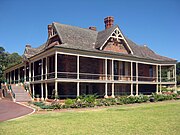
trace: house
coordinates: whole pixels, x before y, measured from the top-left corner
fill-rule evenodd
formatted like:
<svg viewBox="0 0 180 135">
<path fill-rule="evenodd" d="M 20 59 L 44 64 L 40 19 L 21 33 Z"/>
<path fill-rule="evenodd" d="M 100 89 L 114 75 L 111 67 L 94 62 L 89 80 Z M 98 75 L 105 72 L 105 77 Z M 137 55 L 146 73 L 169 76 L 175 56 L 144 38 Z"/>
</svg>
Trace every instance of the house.
<svg viewBox="0 0 180 135">
<path fill-rule="evenodd" d="M 26 45 L 23 57 L 24 59 L 22 63 L 6 69 L 5 74 L 6 81 L 10 84 L 23 83 L 30 83 L 30 92 L 33 98 L 38 94 L 42 100 L 50 99 L 58 96 L 61 98 L 70 98 L 85 94 L 96 94 L 101 97 L 112 97 L 120 95 L 136 95 L 141 94 L 161 93 L 163 85 L 170 85 L 176 88 L 176 60 L 159 55 L 154 52 L 146 45 L 140 46 L 124 36 L 118 25 L 114 25 L 114 18 L 110 16 L 104 19 L 105 29 L 97 32 L 96 27 L 82 28 L 54 22 L 48 26 L 48 38 L 45 43 L 37 48 L 32 48 L 31 45 Z"/>
</svg>

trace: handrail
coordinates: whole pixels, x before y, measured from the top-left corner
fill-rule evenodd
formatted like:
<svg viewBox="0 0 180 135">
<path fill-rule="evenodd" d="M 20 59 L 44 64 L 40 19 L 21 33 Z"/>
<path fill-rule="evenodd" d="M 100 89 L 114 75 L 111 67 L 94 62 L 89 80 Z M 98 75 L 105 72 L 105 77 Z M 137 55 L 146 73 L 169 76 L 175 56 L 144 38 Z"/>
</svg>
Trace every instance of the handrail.
<svg viewBox="0 0 180 135">
<path fill-rule="evenodd" d="M 117 75 L 107 74 L 107 80 L 113 80 L 132 81 L 136 81 L 136 79 L 138 79 L 137 81 L 148 81 L 153 82 L 151 81 L 156 82 L 154 81 L 163 82 L 172 82 L 176 79 L 173 77 L 170 78 L 166 77 L 161 77 L 161 79 L 160 81 L 160 77 L 152 76 L 154 77 L 143 76 L 139 76 L 123 75 Z M 102 80 L 106 80 L 106 74 L 102 74 L 86 73 L 79 73 L 79 80 L 80 79 L 89 79 Z M 50 72 L 52 73 L 43 74 L 30 77 L 28 77 L 30 83 L 30 81 L 35 81 L 43 79 L 43 80 L 47 78 L 48 79 L 55 78 L 55 72 Z M 57 78 L 62 78 L 73 79 L 77 79 L 77 75 L 78 75 L 76 72 L 57 72 Z M 24 83 L 24 80 L 27 78 L 22 78 L 19 80 L 11 81 L 14 82 L 20 82 Z"/>
<path fill-rule="evenodd" d="M 9 85 L 9 89 L 11 92 L 14 99 L 15 99 L 15 94 L 12 89 L 11 85 Z"/>
</svg>

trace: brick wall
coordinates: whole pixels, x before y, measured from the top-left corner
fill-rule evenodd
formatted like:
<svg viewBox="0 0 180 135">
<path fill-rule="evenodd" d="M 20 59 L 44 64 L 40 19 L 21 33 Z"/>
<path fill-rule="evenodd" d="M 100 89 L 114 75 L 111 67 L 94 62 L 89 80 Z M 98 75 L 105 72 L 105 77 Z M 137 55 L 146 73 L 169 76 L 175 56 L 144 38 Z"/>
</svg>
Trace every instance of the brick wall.
<svg viewBox="0 0 180 135">
<path fill-rule="evenodd" d="M 117 52 L 121 53 L 128 54 L 128 52 L 125 47 L 124 44 L 117 43 L 112 41 L 108 41 L 106 45 L 105 46 L 104 50 L 107 51 Z"/>
<path fill-rule="evenodd" d="M 148 77 L 149 75 L 149 65 L 141 64 L 140 65 L 139 63 L 138 68 L 139 74 L 138 72 L 139 76 L 144 76 Z"/>
<path fill-rule="evenodd" d="M 100 68 L 100 64 L 102 66 L 103 61 L 99 59 L 88 58 L 80 57 L 80 72 L 83 73 L 87 73 L 98 74 L 102 74 L 103 70 L 103 68 Z"/>
<path fill-rule="evenodd" d="M 62 55 L 58 55 L 58 72 L 76 72 L 77 70 L 77 57 L 75 56 Z"/>
</svg>

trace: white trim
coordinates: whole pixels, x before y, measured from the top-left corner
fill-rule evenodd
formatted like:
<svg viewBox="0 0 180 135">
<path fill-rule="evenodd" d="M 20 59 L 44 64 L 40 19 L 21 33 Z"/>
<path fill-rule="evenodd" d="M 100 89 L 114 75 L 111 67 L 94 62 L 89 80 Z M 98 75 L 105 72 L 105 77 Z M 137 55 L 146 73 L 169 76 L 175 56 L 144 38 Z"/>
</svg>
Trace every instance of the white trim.
<svg viewBox="0 0 180 135">
<path fill-rule="evenodd" d="M 114 30 L 111 34 L 103 44 L 100 48 L 101 51 L 102 49 L 105 45 L 108 40 L 112 37 L 115 37 L 111 35 L 114 34 L 117 29 L 120 33 L 118 34 L 121 35 L 122 38 L 118 38 L 118 39 L 122 39 L 126 42 L 125 43 L 130 51 L 132 55 L 133 53 L 133 52 L 126 40 L 123 35 L 119 28 L 118 27 L 115 29 Z M 116 37 L 117 39 L 117 36 Z"/>
<path fill-rule="evenodd" d="M 156 86 L 156 91 L 157 95 L 159 91 L 158 89 L 159 85 L 157 83 Z"/>
<path fill-rule="evenodd" d="M 79 66 L 80 60 L 79 55 L 77 55 L 77 79 L 79 79 Z"/>
<path fill-rule="evenodd" d="M 24 74 L 24 82 L 26 82 L 26 63 L 24 66 L 24 72 L 23 70 Z"/>
<path fill-rule="evenodd" d="M 138 88 L 138 84 L 136 84 L 136 96 L 137 96 L 139 92 Z"/>
<path fill-rule="evenodd" d="M 43 68 L 44 64 L 43 61 L 43 57 L 41 60 L 42 65 L 41 63 L 41 80 L 43 80 Z"/>
<path fill-rule="evenodd" d="M 45 99 L 47 99 L 48 95 L 47 83 L 45 83 Z"/>
<path fill-rule="evenodd" d="M 58 87 L 57 84 L 58 86 L 57 82 L 58 83 L 55 79 L 55 96 L 59 95 L 58 94 Z"/>
<path fill-rule="evenodd" d="M 93 58 L 100 59 L 107 59 L 112 60 L 112 57 L 109 57 L 105 56 L 107 57 L 96 56 L 90 55 L 78 54 L 74 53 L 60 52 L 58 50 L 57 54 L 62 54 L 67 55 L 78 56 L 79 55 L 81 57 Z M 118 61 L 133 62 L 137 62 L 142 64 L 155 65 L 163 65 L 161 66 L 165 65 L 163 66 L 167 65 L 171 66 L 175 64 L 160 64 L 148 62 L 138 61 L 134 60 L 130 60 L 118 58 L 113 58 L 113 59 Z"/>
<path fill-rule="evenodd" d="M 44 95 L 43 90 L 43 83 L 41 83 L 41 100 L 44 100 L 44 96 L 42 95 Z"/>
<path fill-rule="evenodd" d="M 58 62 L 57 64 L 58 59 L 57 55 L 57 51 L 55 51 L 55 79 L 57 79 L 57 70 Z"/>
<path fill-rule="evenodd" d="M 29 61 L 29 82 L 31 82 L 31 63 Z M 18 80 L 19 80 L 19 79 L 18 78 Z"/>
<path fill-rule="evenodd" d="M 79 89 L 79 82 L 77 82 L 77 98 L 80 94 Z"/>
<path fill-rule="evenodd" d="M 46 59 L 45 71 L 46 75 L 45 76 L 45 80 L 47 80 L 47 73 L 48 67 L 47 69 L 48 59 L 47 61 L 48 57 L 45 57 Z"/>
<path fill-rule="evenodd" d="M 108 64 L 107 61 L 107 57 L 105 60 L 105 78 L 107 81 L 107 68 Z"/>
</svg>

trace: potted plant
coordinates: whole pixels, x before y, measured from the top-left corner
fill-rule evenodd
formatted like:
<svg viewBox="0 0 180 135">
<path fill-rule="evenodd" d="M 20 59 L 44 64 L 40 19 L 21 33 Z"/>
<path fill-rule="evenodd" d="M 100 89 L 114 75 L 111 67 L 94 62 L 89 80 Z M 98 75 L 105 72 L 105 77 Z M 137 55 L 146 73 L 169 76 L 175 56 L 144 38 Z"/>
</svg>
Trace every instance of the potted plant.
<svg viewBox="0 0 180 135">
<path fill-rule="evenodd" d="M 151 96 L 150 98 L 150 102 L 155 102 L 155 98 Z"/>
<path fill-rule="evenodd" d="M 40 99 L 39 97 L 41 96 L 38 94 L 36 94 L 36 101 L 38 101 L 39 103 Z"/>
</svg>

